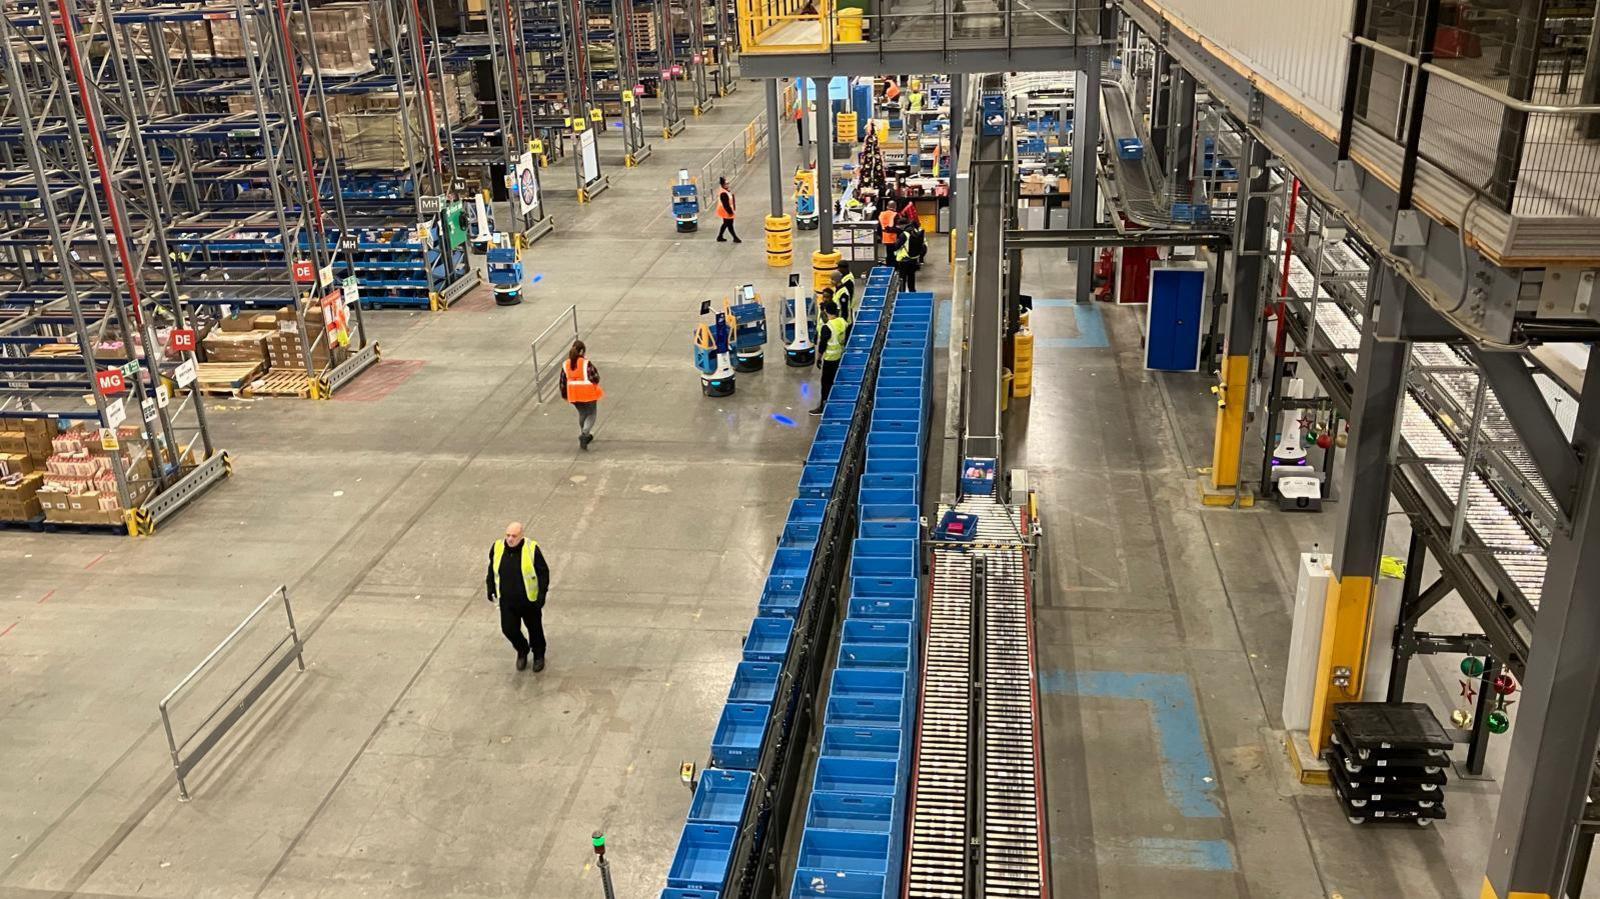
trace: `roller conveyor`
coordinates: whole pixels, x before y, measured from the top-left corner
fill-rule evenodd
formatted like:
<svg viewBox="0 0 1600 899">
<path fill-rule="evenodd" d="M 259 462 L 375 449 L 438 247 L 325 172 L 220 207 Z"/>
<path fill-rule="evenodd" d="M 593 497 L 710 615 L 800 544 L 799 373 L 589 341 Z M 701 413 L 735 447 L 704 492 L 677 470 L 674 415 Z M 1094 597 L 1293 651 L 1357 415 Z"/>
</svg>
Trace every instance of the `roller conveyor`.
<svg viewBox="0 0 1600 899">
<path fill-rule="evenodd" d="M 1021 509 L 982 499 L 962 502 L 953 509 L 979 516 L 973 543 L 935 543 L 926 633 L 916 763 L 909 809 L 906 899 L 961 899 L 965 897 L 1044 897 L 1049 896 L 1033 633 L 1026 515 Z"/>
</svg>

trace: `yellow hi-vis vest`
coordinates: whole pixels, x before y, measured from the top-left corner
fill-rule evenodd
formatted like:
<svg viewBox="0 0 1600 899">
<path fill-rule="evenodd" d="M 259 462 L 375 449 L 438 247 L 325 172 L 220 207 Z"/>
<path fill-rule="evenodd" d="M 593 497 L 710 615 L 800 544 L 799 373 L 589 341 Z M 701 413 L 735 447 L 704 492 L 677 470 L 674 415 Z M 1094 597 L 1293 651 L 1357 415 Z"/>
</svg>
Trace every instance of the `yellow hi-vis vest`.
<svg viewBox="0 0 1600 899">
<path fill-rule="evenodd" d="M 531 539 L 524 538 L 522 551 L 521 564 L 526 594 L 530 601 L 536 603 L 543 599 L 539 594 L 538 583 L 534 568 L 534 559 L 538 544 Z M 495 542 L 493 552 L 493 563 L 496 580 L 496 598 L 503 600 L 504 591 L 500 581 L 500 567 L 506 548 L 504 538 Z"/>
<path fill-rule="evenodd" d="M 845 338 L 846 324 L 842 317 L 836 316 L 824 324 L 831 334 L 825 347 L 823 357 L 824 361 L 841 361 L 845 348 Z"/>
</svg>

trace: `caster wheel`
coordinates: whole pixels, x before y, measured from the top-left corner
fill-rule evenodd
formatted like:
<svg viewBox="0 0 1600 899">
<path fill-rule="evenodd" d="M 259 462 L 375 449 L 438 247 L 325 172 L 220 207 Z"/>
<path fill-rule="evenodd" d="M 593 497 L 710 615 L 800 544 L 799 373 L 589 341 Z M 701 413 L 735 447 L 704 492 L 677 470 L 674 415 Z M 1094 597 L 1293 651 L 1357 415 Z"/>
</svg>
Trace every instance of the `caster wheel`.
<svg viewBox="0 0 1600 899">
<path fill-rule="evenodd" d="M 1347 820 L 1352 824 L 1360 824 L 1365 823 L 1366 817 L 1347 816 Z"/>
<path fill-rule="evenodd" d="M 1349 801 L 1351 806 L 1357 808 L 1362 808 L 1367 804 L 1367 800 L 1355 800 L 1353 799 Z"/>
<path fill-rule="evenodd" d="M 1419 818 L 1416 823 L 1420 827 L 1427 827 L 1432 825 L 1432 818 Z"/>
<path fill-rule="evenodd" d="M 1431 801 L 1419 801 L 1417 805 L 1421 808 L 1432 808 L 1435 803 Z"/>
</svg>

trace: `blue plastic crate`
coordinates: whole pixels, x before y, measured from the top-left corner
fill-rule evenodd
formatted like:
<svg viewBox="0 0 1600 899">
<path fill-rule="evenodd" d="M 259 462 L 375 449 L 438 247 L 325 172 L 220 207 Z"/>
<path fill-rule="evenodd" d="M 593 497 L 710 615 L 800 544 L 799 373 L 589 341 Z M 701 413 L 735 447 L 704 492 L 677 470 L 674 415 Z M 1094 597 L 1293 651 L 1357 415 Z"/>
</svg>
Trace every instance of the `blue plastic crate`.
<svg viewBox="0 0 1600 899">
<path fill-rule="evenodd" d="M 795 622 L 789 618 L 769 616 L 759 616 L 753 619 L 744 645 L 743 656 L 747 661 L 770 661 L 783 662 L 786 658 Z"/>
<path fill-rule="evenodd" d="M 770 713 L 770 706 L 753 703 L 727 703 L 724 708 L 712 741 L 711 758 L 715 767 L 748 770 L 753 770 L 759 759 L 761 745 Z"/>
<path fill-rule="evenodd" d="M 903 698 L 906 692 L 907 677 L 904 672 L 881 670 L 861 670 L 839 669 L 834 672 L 830 685 L 829 696 L 892 698 Z"/>
<path fill-rule="evenodd" d="M 667 885 L 674 888 L 720 891 L 726 878 L 739 828 L 727 825 L 691 823 L 685 826 L 672 864 L 668 872 Z"/>
<path fill-rule="evenodd" d="M 889 839 L 887 834 L 851 831 L 805 828 L 797 864 L 802 867 L 876 874 L 887 874 L 889 862 Z"/>
<path fill-rule="evenodd" d="M 859 398 L 861 385 L 855 383 L 847 384 L 835 383 L 830 390 L 829 401 L 845 403 L 854 406 Z M 837 422 L 825 422 L 819 429 L 815 439 L 843 440 L 847 434 L 841 433 L 837 436 L 824 437 L 823 433 L 833 434 L 834 432 L 824 432 L 823 429 L 841 423 Z"/>
<path fill-rule="evenodd" d="M 807 579 L 805 575 L 785 575 L 769 575 L 759 602 L 759 614 L 765 616 L 780 616 L 793 618 L 797 616 L 803 597 Z"/>
<path fill-rule="evenodd" d="M 996 463 L 994 459 L 970 458 L 963 460 L 961 480 L 963 492 L 967 494 L 992 495 L 995 487 Z"/>
<path fill-rule="evenodd" d="M 751 791 L 753 777 L 752 772 L 709 768 L 702 772 L 696 785 L 688 817 L 689 823 L 737 824 L 741 822 L 745 805 Z"/>
<path fill-rule="evenodd" d="M 860 727 L 840 725 L 825 726 L 819 755 L 843 758 L 870 758 L 884 760 L 898 760 L 902 751 L 902 737 L 905 732 L 897 727 Z M 837 826 L 830 823 L 821 826 Z"/>
<path fill-rule="evenodd" d="M 693 890 L 666 888 L 660 895 L 660 899 L 720 899 L 720 890 Z"/>
<path fill-rule="evenodd" d="M 729 693 L 728 703 L 757 703 L 770 705 L 774 698 L 782 665 L 778 662 L 752 662 L 746 661 L 738 664 Z"/>
<path fill-rule="evenodd" d="M 818 441 L 812 444 L 806 460 L 808 465 L 828 465 L 836 468 L 842 458 L 844 447 L 844 442 Z"/>
<path fill-rule="evenodd" d="M 920 470 L 921 460 L 917 448 L 914 444 L 905 443 L 869 442 L 866 451 L 867 462 L 892 460 L 909 461 L 913 466 L 911 470 L 914 473 Z"/>
<path fill-rule="evenodd" d="M 854 365 L 842 362 L 836 374 L 836 383 L 845 384 L 860 384 L 865 380 L 867 365 Z"/>
<path fill-rule="evenodd" d="M 842 624 L 841 643 L 860 646 L 875 645 L 908 646 L 912 638 L 911 626 L 908 622 L 857 620 L 847 620 Z"/>
<path fill-rule="evenodd" d="M 789 899 L 883 899 L 899 895 L 899 885 L 893 885 L 893 893 L 885 893 L 888 881 L 879 873 L 862 873 L 848 870 L 795 869 L 794 888 L 790 889 Z"/>
<path fill-rule="evenodd" d="M 882 310 L 877 308 L 857 310 L 854 318 L 852 322 L 852 327 L 858 326 L 862 324 L 881 323 L 882 314 Z"/>
<path fill-rule="evenodd" d="M 916 600 L 909 598 L 854 596 L 850 598 L 848 614 L 851 619 L 883 619 L 905 621 L 914 621 Z"/>
<path fill-rule="evenodd" d="M 912 576 L 872 576 L 860 575 L 852 577 L 851 592 L 853 596 L 868 597 L 885 597 L 913 599 L 919 595 L 919 582 Z"/>
<path fill-rule="evenodd" d="M 862 505 L 915 505 L 920 501 L 916 490 L 896 489 L 861 489 L 858 496 L 858 502 Z"/>
<path fill-rule="evenodd" d="M 816 465 L 808 464 L 803 469 L 798 488 L 798 495 L 802 498 L 826 500 L 831 497 L 837 474 L 837 464 Z"/>
<path fill-rule="evenodd" d="M 847 792 L 877 795 L 894 795 L 898 792 L 899 776 L 899 762 L 890 760 L 858 758 L 837 758 L 824 756 L 818 759 L 813 789 L 817 791 L 834 792 Z"/>
<path fill-rule="evenodd" d="M 900 559 L 914 559 L 918 550 L 917 541 L 909 539 L 894 540 L 886 539 L 859 539 L 853 542 L 852 554 L 857 557 L 874 557 Z"/>
<path fill-rule="evenodd" d="M 789 523 L 820 523 L 825 517 L 828 504 L 827 499 L 796 499 L 791 504 L 789 518 Z"/>
<path fill-rule="evenodd" d="M 889 446 L 912 447 L 920 451 L 922 447 L 921 434 L 915 430 L 878 430 L 869 432 L 867 442 L 868 449 L 883 446 Z"/>
<path fill-rule="evenodd" d="M 769 586 L 773 577 L 795 577 L 803 579 L 808 575 L 813 563 L 814 551 L 800 548 L 780 548 L 775 551 L 769 574 Z"/>
<path fill-rule="evenodd" d="M 838 672 L 849 669 L 864 670 L 882 670 L 904 672 L 909 669 L 911 658 L 911 648 L 909 642 L 903 642 L 897 645 L 889 643 L 860 643 L 842 642 L 839 649 L 838 662 Z M 854 619 L 860 624 L 862 619 Z"/>
<path fill-rule="evenodd" d="M 879 462 L 877 466 L 872 466 L 860 476 L 859 482 L 862 489 L 903 489 L 915 491 L 920 487 L 918 474 L 914 472 L 903 472 L 885 473 L 874 469 L 883 467 L 884 463 Z"/>
<path fill-rule="evenodd" d="M 909 410 L 915 413 L 920 413 L 924 406 L 924 395 L 919 391 L 880 388 L 876 393 L 874 400 L 874 410 L 890 409 Z"/>
<path fill-rule="evenodd" d="M 882 539 L 919 538 L 921 527 L 918 521 L 873 521 L 862 518 L 858 526 L 858 537 L 865 539 Z"/>
<path fill-rule="evenodd" d="M 903 699 L 884 697 L 830 696 L 827 701 L 826 720 L 829 724 L 853 726 L 898 726 L 904 722 L 905 707 Z"/>
<path fill-rule="evenodd" d="M 851 560 L 850 571 L 852 578 L 857 581 L 883 578 L 898 579 L 914 579 L 918 573 L 918 561 L 915 555 L 882 557 L 853 555 Z M 862 595 L 858 589 L 857 594 Z"/>
<path fill-rule="evenodd" d="M 835 423 L 825 423 L 819 425 L 813 437 L 813 443 L 820 442 L 843 442 L 848 438 L 849 428 L 847 424 Z M 837 400 L 853 399 L 853 397 L 842 396 L 835 392 L 830 395 L 830 399 Z M 859 390 L 859 388 L 852 385 L 851 390 Z"/>
<path fill-rule="evenodd" d="M 819 538 L 820 530 L 820 522 L 802 521 L 791 521 L 786 524 L 780 538 L 779 545 L 783 547 L 814 547 Z"/>
</svg>

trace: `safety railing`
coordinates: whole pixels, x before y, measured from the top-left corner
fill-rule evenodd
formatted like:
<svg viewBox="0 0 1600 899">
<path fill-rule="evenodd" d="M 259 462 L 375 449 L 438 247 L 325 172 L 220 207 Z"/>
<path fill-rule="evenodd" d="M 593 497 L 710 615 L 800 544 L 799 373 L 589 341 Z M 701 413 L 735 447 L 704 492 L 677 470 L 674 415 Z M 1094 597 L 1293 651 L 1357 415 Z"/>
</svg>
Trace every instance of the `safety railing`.
<svg viewBox="0 0 1600 899">
<path fill-rule="evenodd" d="M 1038 47 L 1075 46 L 1082 34 L 1097 43 L 1100 4 L 1090 0 L 845 0 L 739 0 L 741 53 L 805 53 L 882 51 L 894 49 L 986 49 L 998 47 Z"/>
<path fill-rule="evenodd" d="M 1479 18 L 1448 17 L 1435 3 L 1419 5 L 1420 13 L 1399 18 L 1371 13 L 1353 35 L 1350 116 L 1471 188 L 1477 199 L 1514 216 L 1545 218 L 1600 218 L 1600 75 L 1595 71 L 1589 18 L 1576 30 L 1572 19 L 1486 12 Z"/>
<path fill-rule="evenodd" d="M 753 163 L 766 152 L 768 140 L 767 119 L 764 112 L 754 118 L 734 137 L 709 158 L 700 171 L 699 183 L 702 190 L 715 191 L 718 178 L 726 177 L 731 185 Z"/>
<path fill-rule="evenodd" d="M 578 340 L 579 330 L 576 305 L 570 305 L 531 342 L 534 371 L 534 381 L 537 403 L 545 401 L 547 387 L 554 387 L 562 368 L 562 364 L 573 341 Z M 570 339 L 561 325 L 570 319 L 571 333 Z"/>
<path fill-rule="evenodd" d="M 160 701 L 159 708 L 181 801 L 190 800 L 185 778 L 293 662 L 304 672 L 303 645 L 294 620 L 286 586 L 280 586 L 255 607 L 237 627 Z M 181 740 L 176 738 L 172 718 L 172 707 L 175 701 L 192 689 L 216 662 L 242 641 L 249 626 L 270 607 L 278 603 L 282 605 L 286 626 L 284 631 L 242 679 L 232 686 L 195 727 Z"/>
</svg>

